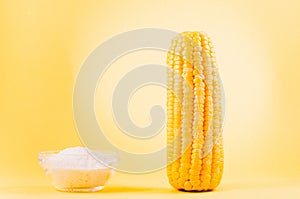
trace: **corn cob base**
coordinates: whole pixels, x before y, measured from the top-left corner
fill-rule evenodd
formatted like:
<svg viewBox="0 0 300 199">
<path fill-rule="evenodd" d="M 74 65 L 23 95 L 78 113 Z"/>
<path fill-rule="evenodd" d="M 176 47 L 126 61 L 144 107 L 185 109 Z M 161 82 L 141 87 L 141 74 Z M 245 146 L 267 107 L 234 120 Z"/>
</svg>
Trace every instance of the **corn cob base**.
<svg viewBox="0 0 300 199">
<path fill-rule="evenodd" d="M 169 66 L 167 73 L 167 155 L 168 166 L 167 167 L 167 173 L 170 184 L 175 188 L 179 190 L 190 191 L 206 191 L 215 189 L 219 184 L 221 180 L 223 171 L 223 151 L 222 138 L 223 106 L 223 96 L 220 78 L 218 74 L 214 51 L 210 40 L 205 34 L 197 32 L 183 32 L 173 39 L 167 55 L 167 63 Z"/>
</svg>

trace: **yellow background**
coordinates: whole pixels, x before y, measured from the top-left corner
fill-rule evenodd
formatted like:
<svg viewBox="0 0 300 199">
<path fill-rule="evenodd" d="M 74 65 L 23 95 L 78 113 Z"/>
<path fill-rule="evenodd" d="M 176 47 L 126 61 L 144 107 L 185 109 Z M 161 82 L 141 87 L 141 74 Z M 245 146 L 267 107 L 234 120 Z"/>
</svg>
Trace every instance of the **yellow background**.
<svg viewBox="0 0 300 199">
<path fill-rule="evenodd" d="M 81 144 L 75 128 L 72 112 L 72 93 L 75 80 L 81 64 L 91 51 L 102 42 L 114 35 L 133 29 L 148 27 L 171 29 L 179 32 L 189 30 L 205 31 L 210 35 L 214 43 L 226 96 L 226 115 L 224 132 L 226 161 L 224 179 L 217 194 L 232 197 L 247 193 L 251 196 L 259 189 L 261 196 L 284 196 L 283 189 L 293 196 L 299 196 L 300 162 L 300 130 L 299 126 L 300 104 L 299 86 L 300 82 L 300 28 L 299 24 L 300 14 L 300 2 L 296 0 L 286 2 L 277 0 L 251 1 L 226 0 L 198 1 L 187 0 L 181 1 L 167 0 L 87 1 L 29 0 L 25 1 L 17 0 L 8 1 L 0 0 L 0 107 L 0 184 L 4 195 L 11 196 L 41 194 L 61 194 L 52 190 L 37 162 L 37 153 L 44 150 L 60 149 Z M 126 193 L 134 195 L 152 193 L 165 195 L 178 193 L 169 186 L 163 171 L 141 176 L 128 175 L 117 173 L 111 181 L 111 188 L 107 187 L 106 196 L 121 196 L 116 194 Z M 141 106 L 140 99 L 152 96 L 154 92 L 161 96 L 165 94 L 159 89 L 150 89 L 135 97 L 136 107 Z M 97 94 L 100 103 L 96 104 L 98 119 L 107 116 L 108 111 L 100 109 L 110 100 Z M 149 147 L 142 150 L 149 151 L 162 146 L 166 138 L 162 135 L 154 141 L 149 140 Z M 138 64 L 143 63 L 143 56 L 129 55 L 123 63 Z M 145 113 L 140 112 L 132 115 L 133 119 L 141 117 L 141 125 L 147 124 Z M 164 62 L 162 54 L 151 52 L 151 56 L 159 62 Z M 115 131 L 115 126 L 108 124 L 107 131 Z M 208 192 L 207 198 L 219 196 Z M 116 82 L 118 75 L 106 84 Z M 146 145 L 137 143 L 137 148 Z M 154 102 L 162 103 L 155 97 Z M 150 59 L 144 57 L 148 64 Z M 143 180 L 142 184 L 135 180 Z M 72 194 L 67 197 L 77 197 Z M 130 152 L 135 148 L 128 148 Z"/>
</svg>

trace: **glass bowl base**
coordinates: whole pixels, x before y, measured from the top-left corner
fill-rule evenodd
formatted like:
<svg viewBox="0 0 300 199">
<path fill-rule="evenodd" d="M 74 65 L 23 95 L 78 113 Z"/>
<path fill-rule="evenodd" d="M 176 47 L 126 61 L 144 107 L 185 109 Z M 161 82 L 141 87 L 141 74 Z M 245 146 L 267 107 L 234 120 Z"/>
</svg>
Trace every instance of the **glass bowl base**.
<svg viewBox="0 0 300 199">
<path fill-rule="evenodd" d="M 55 185 L 55 189 L 59 191 L 66 192 L 75 192 L 80 193 L 95 192 L 102 190 L 104 187 L 105 186 L 100 186 L 88 188 L 84 188 L 80 187 L 76 188 L 77 187 L 68 188 L 64 188 L 56 186 Z"/>
</svg>

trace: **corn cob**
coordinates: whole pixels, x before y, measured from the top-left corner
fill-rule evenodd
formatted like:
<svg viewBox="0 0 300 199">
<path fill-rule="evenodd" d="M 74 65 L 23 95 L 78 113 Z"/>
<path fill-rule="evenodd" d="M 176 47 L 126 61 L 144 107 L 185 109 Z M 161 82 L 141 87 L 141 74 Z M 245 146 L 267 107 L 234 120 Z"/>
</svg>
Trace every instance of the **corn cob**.
<svg viewBox="0 0 300 199">
<path fill-rule="evenodd" d="M 223 93 L 220 78 L 218 74 L 214 51 L 209 37 L 205 34 L 197 32 L 183 32 L 173 39 L 167 55 L 167 63 L 169 66 L 167 72 L 167 157 L 168 164 L 167 169 L 168 178 L 171 185 L 178 190 L 193 191 L 205 191 L 215 189 L 219 184 L 222 177 L 223 169 L 223 151 L 222 138 L 223 106 Z"/>
</svg>

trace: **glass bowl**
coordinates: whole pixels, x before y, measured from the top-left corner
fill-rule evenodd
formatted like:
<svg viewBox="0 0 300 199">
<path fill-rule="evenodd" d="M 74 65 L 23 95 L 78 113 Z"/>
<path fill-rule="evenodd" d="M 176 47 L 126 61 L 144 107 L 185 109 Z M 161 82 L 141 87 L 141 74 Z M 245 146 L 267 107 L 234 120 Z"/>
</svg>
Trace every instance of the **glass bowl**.
<svg viewBox="0 0 300 199">
<path fill-rule="evenodd" d="M 60 191 L 73 192 L 93 192 L 97 191 L 102 190 L 114 171 L 112 166 L 118 162 L 118 157 L 116 153 L 112 152 L 106 152 L 87 149 L 89 153 L 70 154 L 63 151 L 45 151 L 39 153 L 39 162 L 45 171 L 46 176 L 49 177 L 52 184 L 56 189 Z"/>
</svg>

